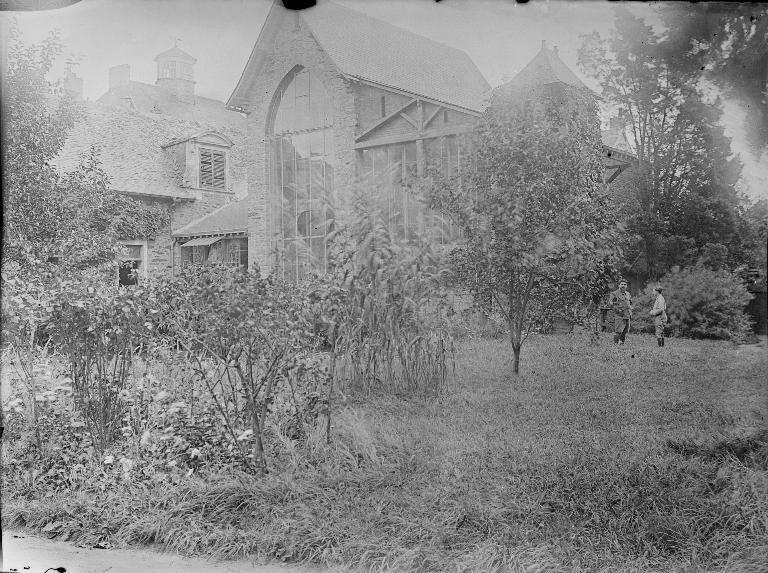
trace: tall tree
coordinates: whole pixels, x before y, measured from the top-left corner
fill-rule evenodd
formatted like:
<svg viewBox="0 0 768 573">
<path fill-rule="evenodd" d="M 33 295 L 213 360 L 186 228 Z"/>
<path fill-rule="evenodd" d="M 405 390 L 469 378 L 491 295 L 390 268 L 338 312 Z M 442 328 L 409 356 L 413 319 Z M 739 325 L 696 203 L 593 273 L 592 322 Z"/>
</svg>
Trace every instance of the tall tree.
<svg viewBox="0 0 768 573">
<path fill-rule="evenodd" d="M 692 239 L 696 253 L 708 243 L 734 244 L 738 203 L 735 185 L 740 175 L 740 163 L 731 156 L 730 143 L 721 126 L 722 107 L 719 99 L 708 101 L 701 79 L 701 59 L 694 48 L 682 49 L 674 27 L 660 33 L 624 7 L 616 8 L 615 33 L 605 40 L 596 33 L 585 37 L 579 56 L 580 63 L 587 72 L 600 80 L 605 98 L 618 108 L 620 116 L 628 127 L 637 158 L 639 212 L 629 220 L 630 229 L 641 237 L 638 247 L 649 263 L 649 274 L 654 277 L 663 274 L 671 263 L 685 263 L 691 249 L 674 252 L 680 237 Z M 736 246 L 732 251 L 735 258 L 740 251 Z"/>
<path fill-rule="evenodd" d="M 749 111 L 745 123 L 745 128 L 754 152 L 759 155 L 768 143 L 768 6 L 757 3 L 710 2 L 699 4 L 675 2 L 661 4 L 659 8 L 663 21 L 668 30 L 666 46 L 671 55 L 677 54 L 677 61 L 700 70 L 700 76 L 714 82 L 728 96 L 739 100 Z"/>
<path fill-rule="evenodd" d="M 114 261 L 119 239 L 128 236 L 153 236 L 169 220 L 166 209 L 147 206 L 136 200 L 112 191 L 106 174 L 100 169 L 97 150 L 91 149 L 72 172 L 61 174 L 53 164 L 74 124 L 83 114 L 82 106 L 63 91 L 61 82 L 47 79 L 53 64 L 63 49 L 55 32 L 38 45 L 24 45 L 15 25 L 10 25 L 3 102 L 4 129 L 3 134 L 3 263 L 13 263 L 34 274 L 52 257 L 58 258 L 69 268 L 81 268 Z"/>
<path fill-rule="evenodd" d="M 450 255 L 458 277 L 472 292 L 478 304 L 498 310 L 507 321 L 514 358 L 513 371 L 518 374 L 522 346 L 528 335 L 545 326 L 557 315 L 585 321 L 595 308 L 594 304 L 615 279 L 614 269 L 621 254 L 621 227 L 611 209 L 602 180 L 603 169 L 599 128 L 594 100 L 591 95 L 565 86 L 566 94 L 556 88 L 524 98 L 516 90 L 500 91 L 483 116 L 476 133 L 474 145 L 476 168 L 465 166 L 460 177 L 446 182 L 437 176 L 431 192 L 433 206 L 449 216 L 463 230 L 463 239 Z"/>
</svg>

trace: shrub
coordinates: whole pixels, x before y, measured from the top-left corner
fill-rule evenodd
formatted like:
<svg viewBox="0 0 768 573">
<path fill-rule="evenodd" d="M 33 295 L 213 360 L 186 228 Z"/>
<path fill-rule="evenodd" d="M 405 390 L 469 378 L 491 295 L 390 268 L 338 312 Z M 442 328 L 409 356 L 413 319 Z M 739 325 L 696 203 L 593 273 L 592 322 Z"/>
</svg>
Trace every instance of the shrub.
<svg viewBox="0 0 768 573">
<path fill-rule="evenodd" d="M 750 324 L 744 309 L 751 296 L 742 282 L 735 274 L 725 270 L 713 270 L 701 264 L 683 269 L 675 268 L 658 281 L 665 287 L 663 294 L 666 300 L 669 320 L 668 329 L 677 335 L 692 338 L 703 338 L 741 341 L 747 337 L 750 330 Z M 653 288 L 654 283 L 650 283 L 634 303 L 633 328 L 643 332 L 653 332 L 654 328 L 653 319 L 649 314 L 655 299 Z"/>
<path fill-rule="evenodd" d="M 407 240 L 393 232 L 385 209 L 372 191 L 361 188 L 354 194 L 350 224 L 335 234 L 331 259 L 333 270 L 329 275 L 318 279 L 319 290 L 327 294 L 320 308 L 333 332 L 333 356 L 342 356 L 339 381 L 351 389 L 357 389 L 367 393 L 376 390 L 394 393 L 437 393 L 444 389 L 449 376 L 453 353 L 453 342 L 445 319 L 448 307 L 440 259 L 426 241 Z"/>
<path fill-rule="evenodd" d="M 267 471 L 267 454 L 264 438 L 267 421 L 278 412 L 301 419 L 315 394 L 321 390 L 326 381 L 324 366 L 313 357 L 318 342 L 306 309 L 310 306 L 306 290 L 290 284 L 281 284 L 262 278 L 256 273 L 215 272 L 186 275 L 158 283 L 149 299 L 149 304 L 155 304 L 158 311 L 153 321 L 164 327 L 173 342 L 183 348 L 192 365 L 193 379 L 205 389 L 214 411 L 229 435 L 231 446 L 246 466 L 261 472 Z"/>
</svg>

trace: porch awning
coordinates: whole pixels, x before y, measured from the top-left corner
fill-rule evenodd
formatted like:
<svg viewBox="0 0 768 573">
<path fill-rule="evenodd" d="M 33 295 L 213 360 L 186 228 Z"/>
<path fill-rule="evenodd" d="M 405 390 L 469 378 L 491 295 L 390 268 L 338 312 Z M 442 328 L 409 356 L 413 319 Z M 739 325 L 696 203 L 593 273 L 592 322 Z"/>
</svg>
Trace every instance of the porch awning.
<svg viewBox="0 0 768 573">
<path fill-rule="evenodd" d="M 194 239 L 182 244 L 182 247 L 207 246 L 211 245 L 219 241 L 223 237 L 203 237 Z"/>
</svg>

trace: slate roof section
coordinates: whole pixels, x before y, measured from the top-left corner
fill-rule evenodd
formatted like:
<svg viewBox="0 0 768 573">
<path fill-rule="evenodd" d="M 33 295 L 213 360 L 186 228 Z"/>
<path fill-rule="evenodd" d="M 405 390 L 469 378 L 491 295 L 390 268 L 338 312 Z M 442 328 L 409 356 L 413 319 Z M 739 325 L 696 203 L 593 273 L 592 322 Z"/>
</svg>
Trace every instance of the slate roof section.
<svg viewBox="0 0 768 573">
<path fill-rule="evenodd" d="M 376 19 L 326 0 L 320 0 L 316 6 L 302 10 L 301 17 L 319 44 L 341 72 L 348 77 L 395 89 L 443 103 L 478 112 L 482 110 L 491 89 L 484 76 L 465 52 Z M 268 50 L 268 35 L 263 28 L 251 56 L 242 77 L 228 102 L 228 107 L 237 108 L 247 104 L 248 94 L 253 78 L 264 61 Z M 270 11 L 284 9 L 275 2 Z M 265 27 L 272 21 L 269 15 Z"/>
<path fill-rule="evenodd" d="M 560 58 L 556 50 L 547 47 L 543 40 L 542 47 L 535 57 L 515 76 L 507 83 L 521 85 L 542 85 L 561 82 L 579 88 L 591 91 L 570 69 Z"/>
<path fill-rule="evenodd" d="M 177 164 L 174 153 L 161 147 L 174 140 L 183 140 L 195 134 L 208 130 L 220 133 L 235 143 L 230 150 L 230 169 L 235 195 L 244 195 L 246 191 L 245 152 L 245 119 L 242 115 L 225 110 L 223 102 L 199 97 L 196 104 L 186 104 L 169 100 L 161 88 L 132 81 L 128 86 L 111 90 L 95 103 L 85 103 L 84 117 L 76 123 L 55 163 L 63 171 L 73 169 L 92 146 L 97 146 L 104 171 L 110 176 L 110 187 L 117 191 L 148 196 L 184 199 L 193 199 L 195 191 L 181 187 L 184 165 Z M 126 93 L 132 94 L 130 101 L 123 98 Z"/>
<path fill-rule="evenodd" d="M 173 237 L 188 237 L 204 235 L 219 235 L 239 233 L 248 233 L 248 202 L 247 198 L 229 203 L 173 232 Z"/>
<path fill-rule="evenodd" d="M 191 104 L 178 101 L 167 91 L 158 86 L 136 81 L 131 81 L 126 84 L 114 87 L 98 99 L 97 103 L 124 107 L 131 104 L 139 111 L 173 117 L 199 124 L 197 128 L 191 131 L 200 131 L 205 126 L 228 126 L 235 129 L 244 129 L 244 118 L 241 114 L 228 110 L 222 101 L 204 97 L 195 96 L 195 103 Z"/>
</svg>

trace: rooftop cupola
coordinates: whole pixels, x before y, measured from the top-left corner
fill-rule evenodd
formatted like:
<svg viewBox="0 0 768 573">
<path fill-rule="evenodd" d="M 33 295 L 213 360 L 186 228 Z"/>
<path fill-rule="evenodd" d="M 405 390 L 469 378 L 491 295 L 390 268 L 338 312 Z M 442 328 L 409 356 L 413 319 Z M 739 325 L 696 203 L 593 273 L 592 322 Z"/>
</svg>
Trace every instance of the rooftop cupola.
<svg viewBox="0 0 768 573">
<path fill-rule="evenodd" d="M 168 92 L 171 96 L 179 101 L 187 103 L 194 103 L 195 97 L 194 65 L 197 61 L 194 57 L 182 50 L 175 43 L 174 47 L 159 54 L 155 58 L 157 65 L 157 76 L 156 85 Z"/>
</svg>

